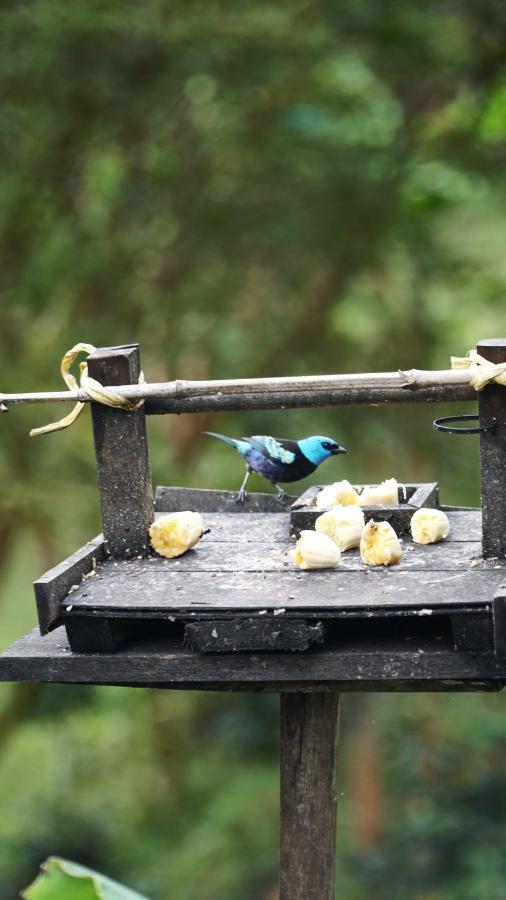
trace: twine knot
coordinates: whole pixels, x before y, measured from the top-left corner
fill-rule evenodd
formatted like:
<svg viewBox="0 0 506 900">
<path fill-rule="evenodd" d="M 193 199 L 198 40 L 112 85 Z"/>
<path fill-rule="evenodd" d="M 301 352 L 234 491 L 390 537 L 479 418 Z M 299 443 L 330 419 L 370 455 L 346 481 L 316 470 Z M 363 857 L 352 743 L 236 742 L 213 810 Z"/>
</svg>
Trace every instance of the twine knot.
<svg viewBox="0 0 506 900">
<path fill-rule="evenodd" d="M 471 369 L 470 385 L 477 391 L 481 391 L 489 384 L 493 382 L 506 387 L 506 363 L 495 364 L 486 359 L 473 349 L 469 351 L 467 356 L 463 357 L 451 357 L 451 363 L 452 369 Z"/>
<path fill-rule="evenodd" d="M 86 343 L 78 343 L 64 354 L 60 366 L 61 374 L 70 391 L 81 389 L 85 391 L 92 401 L 130 412 L 137 411 L 144 401 L 131 401 L 118 394 L 113 389 L 104 386 L 88 375 L 87 361 L 81 361 L 79 365 L 80 375 L 80 383 L 69 369 L 80 354 L 85 352 L 88 356 L 96 350 L 96 346 Z M 68 415 L 57 421 L 41 427 L 33 429 L 29 432 L 30 437 L 65 429 L 73 424 L 86 404 L 79 401 Z M 139 378 L 139 383 L 144 383 L 144 376 L 141 371 Z"/>
</svg>

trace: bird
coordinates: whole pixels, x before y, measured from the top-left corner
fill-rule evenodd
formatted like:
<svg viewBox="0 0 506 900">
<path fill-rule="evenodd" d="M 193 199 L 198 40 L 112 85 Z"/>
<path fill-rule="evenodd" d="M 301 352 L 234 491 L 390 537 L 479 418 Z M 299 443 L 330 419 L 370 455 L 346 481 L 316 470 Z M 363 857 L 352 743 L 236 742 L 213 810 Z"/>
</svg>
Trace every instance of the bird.
<svg viewBox="0 0 506 900">
<path fill-rule="evenodd" d="M 238 439 L 212 432 L 203 433 L 222 441 L 231 446 L 241 455 L 246 465 L 246 472 L 238 494 L 238 500 L 244 502 L 247 498 L 246 484 L 251 473 L 256 472 L 272 483 L 278 492 L 277 497 L 282 501 L 287 495 L 278 483 L 295 482 L 314 472 L 323 461 L 334 455 L 347 453 L 347 450 L 330 437 L 319 435 L 315 435 L 297 440 L 291 440 L 265 435 L 255 435 Z"/>
</svg>

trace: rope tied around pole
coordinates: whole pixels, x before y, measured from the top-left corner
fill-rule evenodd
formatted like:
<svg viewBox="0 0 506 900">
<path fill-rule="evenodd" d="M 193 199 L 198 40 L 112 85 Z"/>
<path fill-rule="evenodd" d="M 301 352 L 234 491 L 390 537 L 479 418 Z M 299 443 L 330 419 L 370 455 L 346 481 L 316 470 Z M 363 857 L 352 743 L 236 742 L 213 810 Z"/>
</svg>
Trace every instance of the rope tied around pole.
<svg viewBox="0 0 506 900">
<path fill-rule="evenodd" d="M 487 385 L 493 382 L 506 387 L 506 363 L 495 364 L 489 361 L 479 354 L 476 350 L 471 349 L 466 357 L 451 357 L 451 363 L 452 369 L 471 369 L 470 385 L 478 392 L 482 391 Z"/>
<path fill-rule="evenodd" d="M 79 383 L 70 370 L 72 365 L 80 354 L 84 352 L 88 356 L 96 350 L 96 346 L 86 343 L 77 343 L 64 354 L 60 366 L 60 372 L 69 390 L 74 391 L 80 388 L 86 392 L 92 401 L 129 412 L 134 412 L 143 404 L 144 400 L 134 401 L 127 399 L 108 387 L 103 386 L 99 382 L 88 375 L 87 361 L 81 361 L 79 365 L 80 375 Z M 82 402 L 77 402 L 72 410 L 68 415 L 57 421 L 41 427 L 33 429 L 28 433 L 30 437 L 37 436 L 64 429 L 69 427 L 76 421 L 86 404 Z M 139 384 L 146 383 L 142 371 L 139 377 Z"/>
</svg>

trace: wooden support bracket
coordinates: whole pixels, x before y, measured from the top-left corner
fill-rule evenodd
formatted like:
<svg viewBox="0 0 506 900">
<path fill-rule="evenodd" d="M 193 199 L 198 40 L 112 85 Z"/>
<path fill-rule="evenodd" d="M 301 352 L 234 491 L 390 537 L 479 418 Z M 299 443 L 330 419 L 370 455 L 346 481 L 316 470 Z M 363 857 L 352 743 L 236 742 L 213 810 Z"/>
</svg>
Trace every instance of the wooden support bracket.
<svg viewBox="0 0 506 900">
<path fill-rule="evenodd" d="M 92 418 L 104 539 L 107 552 L 116 557 L 146 555 L 148 548 L 148 529 L 153 520 L 153 508 L 152 487 L 146 433 L 144 407 L 135 412 L 129 412 L 92 402 Z M 117 347 L 98 349 L 88 357 L 88 371 L 91 376 L 106 386 L 137 383 L 141 369 L 139 346 L 134 344 Z"/>
</svg>

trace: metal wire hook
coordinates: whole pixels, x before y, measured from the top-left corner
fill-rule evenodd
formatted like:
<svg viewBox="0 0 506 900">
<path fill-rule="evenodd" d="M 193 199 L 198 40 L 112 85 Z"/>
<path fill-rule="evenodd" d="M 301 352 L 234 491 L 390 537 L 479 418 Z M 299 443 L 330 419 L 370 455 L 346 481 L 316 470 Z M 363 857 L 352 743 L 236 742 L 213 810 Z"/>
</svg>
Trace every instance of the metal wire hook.
<svg viewBox="0 0 506 900">
<path fill-rule="evenodd" d="M 478 415 L 461 415 L 459 416 L 450 416 L 437 419 L 433 421 L 433 427 L 435 430 L 452 434 L 476 434 L 496 431 L 497 421 L 494 417 L 489 424 L 473 428 L 461 427 L 454 428 L 442 423 L 456 422 L 459 421 L 480 420 Z"/>
</svg>

